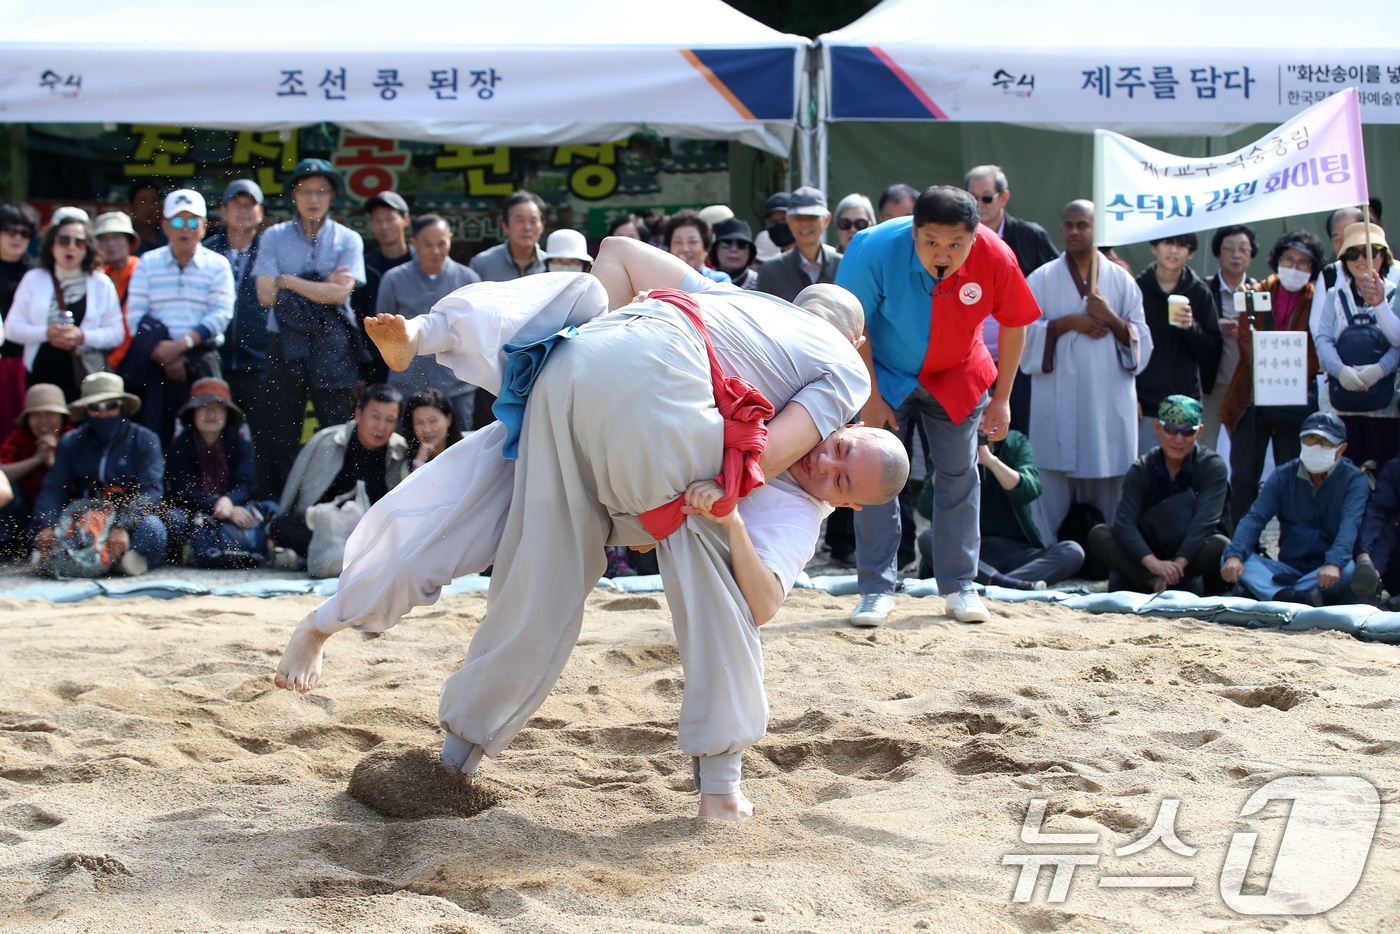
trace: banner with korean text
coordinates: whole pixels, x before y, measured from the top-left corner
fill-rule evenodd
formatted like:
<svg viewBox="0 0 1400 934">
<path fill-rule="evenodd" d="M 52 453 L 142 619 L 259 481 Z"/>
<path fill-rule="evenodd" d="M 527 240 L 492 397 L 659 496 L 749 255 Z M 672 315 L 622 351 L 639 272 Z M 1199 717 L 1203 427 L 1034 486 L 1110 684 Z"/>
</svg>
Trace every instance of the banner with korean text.
<svg viewBox="0 0 1400 934">
<path fill-rule="evenodd" d="M 1368 198 L 1357 88 L 1348 88 L 1303 111 L 1256 142 L 1227 156 L 1188 158 L 1160 151 L 1114 132 L 1095 131 L 1094 166 L 1095 240 L 1101 246 L 1126 244 L 1272 218 L 1313 213 L 1366 202 Z"/>
</svg>

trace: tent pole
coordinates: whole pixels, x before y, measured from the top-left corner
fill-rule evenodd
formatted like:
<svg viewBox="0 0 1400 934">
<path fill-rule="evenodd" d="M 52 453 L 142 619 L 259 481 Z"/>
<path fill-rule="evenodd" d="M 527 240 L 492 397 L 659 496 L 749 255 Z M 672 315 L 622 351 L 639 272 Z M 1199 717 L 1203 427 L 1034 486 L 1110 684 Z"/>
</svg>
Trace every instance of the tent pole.
<svg viewBox="0 0 1400 934">
<path fill-rule="evenodd" d="M 816 135 L 816 173 L 818 189 L 827 194 L 830 201 L 829 182 L 829 103 L 826 80 L 826 48 L 819 44 L 816 53 L 817 66 L 813 73 L 813 88 L 817 104 L 814 122 L 814 131 Z"/>
</svg>

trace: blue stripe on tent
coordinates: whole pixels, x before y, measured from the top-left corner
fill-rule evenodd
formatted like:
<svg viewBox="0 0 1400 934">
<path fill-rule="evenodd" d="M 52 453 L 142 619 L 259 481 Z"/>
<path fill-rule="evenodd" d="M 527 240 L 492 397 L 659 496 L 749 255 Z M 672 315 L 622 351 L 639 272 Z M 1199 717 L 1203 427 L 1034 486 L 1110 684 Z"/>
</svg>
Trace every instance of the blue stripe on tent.
<svg viewBox="0 0 1400 934">
<path fill-rule="evenodd" d="M 795 49 L 790 48 L 733 50 L 713 49 L 694 49 L 690 50 L 734 95 L 759 120 L 789 121 L 795 119 Z"/>
<path fill-rule="evenodd" d="M 891 69 L 869 47 L 830 46 L 831 67 L 832 119 L 867 120 L 928 120 L 936 118 L 929 109 Z"/>
</svg>

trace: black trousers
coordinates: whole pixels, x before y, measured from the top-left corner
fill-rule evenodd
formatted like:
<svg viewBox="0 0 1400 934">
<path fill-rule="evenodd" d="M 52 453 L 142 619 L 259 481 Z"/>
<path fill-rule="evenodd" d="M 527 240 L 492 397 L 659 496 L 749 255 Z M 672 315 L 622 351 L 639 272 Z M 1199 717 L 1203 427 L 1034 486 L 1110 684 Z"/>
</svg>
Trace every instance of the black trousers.
<svg viewBox="0 0 1400 934">
<path fill-rule="evenodd" d="M 288 514 L 280 515 L 273 519 L 268 528 L 268 538 L 279 547 L 291 548 L 304 558 L 307 554 L 314 533 L 306 526 L 305 516 L 294 512 Z"/>
<path fill-rule="evenodd" d="M 265 475 L 269 496 L 276 499 L 281 493 L 301 445 L 308 397 L 311 402 L 319 426 L 323 428 L 343 424 L 351 419 L 354 413 L 354 392 L 352 387 L 325 389 L 314 388 L 303 360 L 291 365 L 282 357 L 280 337 L 277 333 L 269 333 L 268 340 L 264 390 L 267 410 L 266 451 L 258 449 L 256 453 L 260 461 L 266 461 Z"/>
<path fill-rule="evenodd" d="M 1273 443 L 1275 464 L 1282 464 L 1299 456 L 1301 451 L 1300 431 L 1304 415 L 1298 415 L 1302 407 L 1290 407 L 1286 410 L 1270 407 L 1255 407 L 1251 405 L 1244 411 L 1231 434 L 1231 510 L 1233 520 L 1237 523 L 1243 518 L 1258 495 L 1265 456 L 1269 443 Z"/>
<path fill-rule="evenodd" d="M 1140 563 L 1129 558 L 1122 550 L 1113 534 L 1111 526 L 1102 523 L 1089 531 L 1088 550 L 1122 578 L 1127 589 L 1143 592 L 1152 592 L 1151 573 Z M 1221 533 L 1207 537 L 1198 555 L 1185 569 L 1183 578 L 1201 575 L 1204 579 L 1205 595 L 1223 593 L 1227 586 L 1220 576 L 1221 557 L 1231 541 Z"/>
</svg>

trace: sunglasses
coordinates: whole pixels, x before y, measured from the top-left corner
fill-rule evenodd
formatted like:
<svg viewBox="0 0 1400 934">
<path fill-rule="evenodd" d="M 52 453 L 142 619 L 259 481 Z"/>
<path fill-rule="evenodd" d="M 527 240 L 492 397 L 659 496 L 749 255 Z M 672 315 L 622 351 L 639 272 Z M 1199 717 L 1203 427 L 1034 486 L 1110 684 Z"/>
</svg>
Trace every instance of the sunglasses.
<svg viewBox="0 0 1400 934">
<path fill-rule="evenodd" d="M 747 241 L 736 239 L 722 239 L 715 242 L 718 247 L 732 249 L 747 249 L 751 244 Z"/>
<path fill-rule="evenodd" d="M 56 240 L 59 246 L 68 247 L 75 246 L 85 248 L 88 244 L 86 237 L 76 237 L 68 235 L 57 235 Z"/>
<path fill-rule="evenodd" d="M 1163 431 L 1169 434 L 1184 438 L 1194 436 L 1200 429 L 1200 425 L 1192 426 L 1181 426 L 1162 423 L 1161 427 Z"/>
<path fill-rule="evenodd" d="M 6 226 L 0 229 L 0 233 L 7 235 L 22 237 L 26 239 L 32 238 L 33 234 L 32 229 L 19 226 Z"/>
<path fill-rule="evenodd" d="M 842 231 L 853 229 L 860 231 L 870 226 L 870 220 L 863 218 L 842 218 L 837 221 L 837 228 Z"/>
<path fill-rule="evenodd" d="M 169 220 L 171 227 L 177 230 L 187 228 L 191 230 L 196 230 L 203 219 L 195 217 L 187 218 L 176 217 Z"/>
<path fill-rule="evenodd" d="M 89 404 L 87 408 L 88 413 L 93 414 L 99 414 L 114 411 L 122 406 L 122 400 L 110 400 L 105 402 Z"/>
<path fill-rule="evenodd" d="M 1347 262 L 1354 262 L 1362 258 L 1366 254 L 1364 248 L 1356 247 L 1348 250 L 1342 255 L 1342 259 Z M 1385 248 L 1380 246 L 1372 245 L 1369 250 L 1369 253 L 1372 258 L 1381 258 L 1384 254 Z"/>
<path fill-rule="evenodd" d="M 984 204 L 991 204 L 997 199 L 998 195 L 982 195 L 984 196 L 979 196 L 979 200 Z"/>
</svg>

